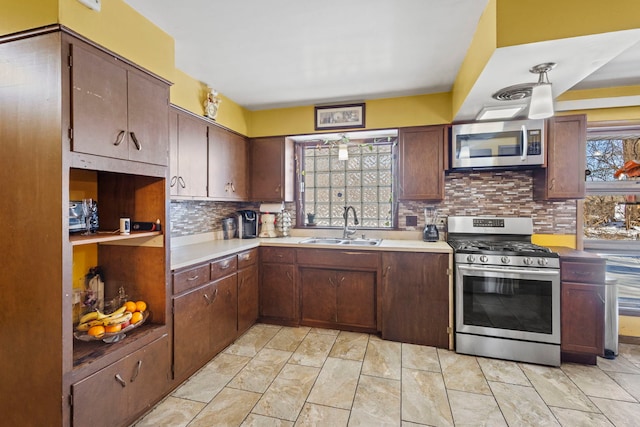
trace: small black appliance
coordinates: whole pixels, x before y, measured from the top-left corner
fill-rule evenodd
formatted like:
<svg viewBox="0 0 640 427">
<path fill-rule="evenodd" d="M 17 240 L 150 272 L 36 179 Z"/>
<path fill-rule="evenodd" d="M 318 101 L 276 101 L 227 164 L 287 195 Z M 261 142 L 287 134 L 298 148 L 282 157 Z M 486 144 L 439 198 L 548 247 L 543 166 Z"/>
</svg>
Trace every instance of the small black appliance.
<svg viewBox="0 0 640 427">
<path fill-rule="evenodd" d="M 242 239 L 256 238 L 258 234 L 258 216 L 256 211 L 250 210 L 241 210 L 237 212 L 237 229 L 238 237 Z"/>
</svg>

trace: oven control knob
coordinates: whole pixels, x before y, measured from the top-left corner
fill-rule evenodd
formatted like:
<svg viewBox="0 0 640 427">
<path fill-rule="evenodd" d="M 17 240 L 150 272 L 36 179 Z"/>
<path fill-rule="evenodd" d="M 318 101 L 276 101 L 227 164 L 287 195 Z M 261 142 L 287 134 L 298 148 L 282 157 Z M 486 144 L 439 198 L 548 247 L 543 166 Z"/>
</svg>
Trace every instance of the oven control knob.
<svg viewBox="0 0 640 427">
<path fill-rule="evenodd" d="M 504 264 L 509 264 L 510 262 L 510 258 L 507 256 L 502 256 L 501 258 L 501 262 Z"/>
<path fill-rule="evenodd" d="M 480 257 L 480 261 L 483 263 L 487 263 L 488 261 L 488 257 L 485 255 L 481 255 Z"/>
<path fill-rule="evenodd" d="M 523 263 L 526 265 L 532 265 L 534 261 L 533 260 L 533 259 L 529 257 L 525 257 L 523 260 Z"/>
<path fill-rule="evenodd" d="M 466 259 L 466 260 L 468 260 L 466 261 L 471 263 L 475 261 L 475 256 L 473 255 L 468 255 Z"/>
<path fill-rule="evenodd" d="M 542 266 L 544 266 L 548 264 L 548 259 L 546 258 L 539 258 L 538 260 L 538 264 Z"/>
</svg>

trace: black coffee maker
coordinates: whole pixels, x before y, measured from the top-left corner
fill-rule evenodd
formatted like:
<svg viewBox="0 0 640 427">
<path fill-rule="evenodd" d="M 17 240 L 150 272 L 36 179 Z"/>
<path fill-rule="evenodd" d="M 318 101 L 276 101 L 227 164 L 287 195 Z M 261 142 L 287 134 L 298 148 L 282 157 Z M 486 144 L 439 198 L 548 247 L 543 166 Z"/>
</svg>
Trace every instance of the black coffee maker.
<svg viewBox="0 0 640 427">
<path fill-rule="evenodd" d="M 238 238 L 243 239 L 256 238 L 258 234 L 258 215 L 256 211 L 250 210 L 241 210 L 236 212 L 237 218 L 237 228 Z"/>
</svg>

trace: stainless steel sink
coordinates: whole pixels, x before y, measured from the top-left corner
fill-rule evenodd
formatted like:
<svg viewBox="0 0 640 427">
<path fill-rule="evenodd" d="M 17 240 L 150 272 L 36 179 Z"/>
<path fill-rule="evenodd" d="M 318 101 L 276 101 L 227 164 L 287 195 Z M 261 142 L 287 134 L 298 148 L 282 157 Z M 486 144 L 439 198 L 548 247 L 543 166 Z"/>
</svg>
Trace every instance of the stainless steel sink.
<svg viewBox="0 0 640 427">
<path fill-rule="evenodd" d="M 379 246 L 383 239 L 344 239 L 340 238 L 318 237 L 312 237 L 300 241 L 301 244 L 343 245 L 358 246 Z"/>
</svg>

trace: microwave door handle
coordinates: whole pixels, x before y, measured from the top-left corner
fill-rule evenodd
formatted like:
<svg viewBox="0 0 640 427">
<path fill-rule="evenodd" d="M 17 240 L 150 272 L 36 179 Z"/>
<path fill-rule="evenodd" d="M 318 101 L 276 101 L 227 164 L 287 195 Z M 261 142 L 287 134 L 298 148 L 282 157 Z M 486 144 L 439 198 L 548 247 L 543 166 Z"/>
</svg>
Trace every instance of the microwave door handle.
<svg viewBox="0 0 640 427">
<path fill-rule="evenodd" d="M 528 134 L 527 130 L 526 125 L 522 125 L 521 132 L 522 130 L 522 142 L 523 148 L 521 157 L 521 161 L 523 161 L 523 162 L 527 160 L 528 144 Z"/>
</svg>

